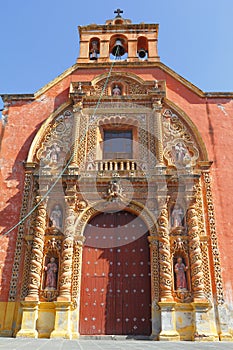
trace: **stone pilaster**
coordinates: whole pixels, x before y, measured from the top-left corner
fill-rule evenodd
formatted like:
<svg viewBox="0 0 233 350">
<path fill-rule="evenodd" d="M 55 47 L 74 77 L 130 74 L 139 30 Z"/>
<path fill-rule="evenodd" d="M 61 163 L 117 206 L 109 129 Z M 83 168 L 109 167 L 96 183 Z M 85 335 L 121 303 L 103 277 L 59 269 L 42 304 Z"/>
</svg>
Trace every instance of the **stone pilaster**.
<svg viewBox="0 0 233 350">
<path fill-rule="evenodd" d="M 74 257 L 73 266 L 72 287 L 72 308 L 71 312 L 72 324 L 72 339 L 80 337 L 79 336 L 79 322 L 80 306 L 80 302 L 81 280 L 81 274 L 82 260 L 83 244 L 85 240 L 85 236 L 76 236 L 74 242 Z"/>
<path fill-rule="evenodd" d="M 158 241 L 158 237 L 153 236 L 149 236 L 148 238 L 150 245 L 151 267 L 151 289 L 152 295 L 151 310 L 152 328 L 152 332 L 151 336 L 154 340 L 158 340 L 159 332 L 160 334 L 161 324 L 160 309 L 158 305 L 159 299 L 159 256 Z"/>
</svg>

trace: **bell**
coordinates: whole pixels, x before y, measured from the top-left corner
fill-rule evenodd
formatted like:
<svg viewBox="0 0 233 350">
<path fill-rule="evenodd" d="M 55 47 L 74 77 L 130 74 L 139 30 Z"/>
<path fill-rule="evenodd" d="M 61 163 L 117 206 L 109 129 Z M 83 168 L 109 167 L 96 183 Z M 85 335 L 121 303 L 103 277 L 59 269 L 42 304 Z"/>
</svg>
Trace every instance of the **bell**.
<svg viewBox="0 0 233 350">
<path fill-rule="evenodd" d="M 123 56 L 125 54 L 125 50 L 123 45 L 121 39 L 116 39 L 116 41 L 113 47 L 112 52 L 113 56 L 120 57 L 118 56 Z"/>
<path fill-rule="evenodd" d="M 98 52 L 99 54 L 98 46 L 98 42 L 94 40 L 94 41 L 91 42 L 90 58 L 90 60 L 97 60 L 98 58 Z"/>
<path fill-rule="evenodd" d="M 141 48 L 138 52 L 139 59 L 140 58 L 142 59 L 146 57 L 147 53 L 145 49 Z"/>
<path fill-rule="evenodd" d="M 90 60 L 97 60 L 98 58 L 97 52 L 95 51 L 94 51 L 90 53 Z"/>
</svg>

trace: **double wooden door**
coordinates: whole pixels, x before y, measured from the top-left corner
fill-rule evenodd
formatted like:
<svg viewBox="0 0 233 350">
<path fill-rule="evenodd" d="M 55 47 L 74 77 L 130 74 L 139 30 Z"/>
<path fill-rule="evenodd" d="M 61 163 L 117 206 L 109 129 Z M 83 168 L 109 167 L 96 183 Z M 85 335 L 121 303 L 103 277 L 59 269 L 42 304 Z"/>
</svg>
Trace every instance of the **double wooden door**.
<svg viewBox="0 0 233 350">
<path fill-rule="evenodd" d="M 140 218 L 126 211 L 109 213 L 103 213 L 92 218 L 86 228 L 85 233 L 86 239 L 83 251 L 81 288 L 80 315 L 80 334 L 85 335 L 103 335 L 107 334 L 122 335 L 150 335 L 151 331 L 151 297 L 150 258 L 148 242 L 147 238 L 148 234 L 146 225 Z"/>
</svg>

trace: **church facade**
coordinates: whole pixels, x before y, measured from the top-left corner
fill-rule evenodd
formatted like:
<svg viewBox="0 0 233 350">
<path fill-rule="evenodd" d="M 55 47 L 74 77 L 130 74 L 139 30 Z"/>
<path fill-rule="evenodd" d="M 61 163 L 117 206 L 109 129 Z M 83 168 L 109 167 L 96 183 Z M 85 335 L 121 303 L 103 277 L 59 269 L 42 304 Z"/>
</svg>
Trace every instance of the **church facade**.
<svg viewBox="0 0 233 350">
<path fill-rule="evenodd" d="M 232 163 L 232 103 L 233 93 L 205 93 L 177 74 L 161 62 L 157 50 L 159 24 L 134 24 L 117 10 L 114 18 L 101 25 L 93 24 L 79 27 L 80 43 L 79 57 L 74 65 L 34 94 L 2 95 L 4 106 L 1 130 L 1 193 L 0 306 L 0 336 L 55 338 L 74 339 L 87 336 L 114 336 L 147 337 L 154 340 L 191 340 L 206 341 L 233 340 L 233 277 L 231 271 L 233 260 L 231 251 L 233 219 L 231 213 L 233 190 L 231 175 Z"/>
</svg>

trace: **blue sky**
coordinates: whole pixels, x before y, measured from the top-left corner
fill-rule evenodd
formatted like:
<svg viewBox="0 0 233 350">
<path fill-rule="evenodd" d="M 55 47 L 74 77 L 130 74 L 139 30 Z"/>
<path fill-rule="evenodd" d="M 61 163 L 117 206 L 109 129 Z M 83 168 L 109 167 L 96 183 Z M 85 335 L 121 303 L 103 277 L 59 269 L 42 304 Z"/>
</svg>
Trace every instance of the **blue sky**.
<svg viewBox="0 0 233 350">
<path fill-rule="evenodd" d="M 78 39 L 77 26 L 91 24 L 91 23 L 104 24 L 106 19 L 114 18 L 113 11 L 118 7 L 124 10 L 123 17 L 131 19 L 133 23 L 159 23 L 159 53 L 161 61 L 204 91 L 233 91 L 233 43 L 232 32 L 233 0 L 130 0 L 86 0 L 36 0 L 15 0 L 5 1 L 0 2 L 1 18 L 0 22 L 1 40 L 0 69 L 0 93 L 33 93 L 74 64 L 78 55 Z"/>
</svg>

